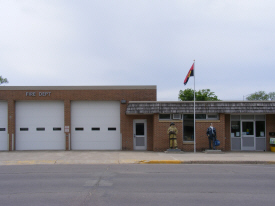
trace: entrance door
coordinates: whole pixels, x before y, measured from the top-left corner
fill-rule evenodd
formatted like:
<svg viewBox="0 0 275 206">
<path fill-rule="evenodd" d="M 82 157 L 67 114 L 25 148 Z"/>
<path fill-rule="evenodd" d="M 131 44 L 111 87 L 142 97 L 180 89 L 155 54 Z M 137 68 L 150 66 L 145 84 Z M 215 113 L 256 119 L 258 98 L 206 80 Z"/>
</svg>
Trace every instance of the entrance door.
<svg viewBox="0 0 275 206">
<path fill-rule="evenodd" d="M 133 134 L 134 150 L 147 150 L 147 120 L 134 120 L 133 123 Z"/>
<path fill-rule="evenodd" d="M 242 121 L 242 150 L 255 150 L 255 142 L 254 125 L 254 121 Z"/>
</svg>

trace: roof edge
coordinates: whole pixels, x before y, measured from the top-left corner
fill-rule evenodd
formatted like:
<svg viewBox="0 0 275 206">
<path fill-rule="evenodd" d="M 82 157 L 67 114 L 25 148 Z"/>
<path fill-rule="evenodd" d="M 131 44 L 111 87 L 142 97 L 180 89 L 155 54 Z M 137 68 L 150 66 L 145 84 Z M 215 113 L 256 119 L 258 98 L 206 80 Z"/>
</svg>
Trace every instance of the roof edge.
<svg viewBox="0 0 275 206">
<path fill-rule="evenodd" d="M 226 103 L 248 103 L 248 102 L 252 103 L 269 102 L 275 102 L 275 100 L 269 100 L 263 101 L 259 100 L 249 101 L 243 101 L 239 100 L 235 101 L 233 100 L 231 101 L 196 101 L 196 103 L 221 103 L 219 102 Z M 178 104 L 183 103 L 194 103 L 194 101 L 129 101 L 129 103 L 154 103 L 152 104 L 157 103 L 174 103 Z"/>
<path fill-rule="evenodd" d="M 131 90 L 148 89 L 152 89 L 156 90 L 158 86 L 154 85 L 132 85 L 128 86 L 122 85 L 111 85 L 109 86 L 0 86 L 0 90 L 128 90 L 133 89 Z"/>
</svg>

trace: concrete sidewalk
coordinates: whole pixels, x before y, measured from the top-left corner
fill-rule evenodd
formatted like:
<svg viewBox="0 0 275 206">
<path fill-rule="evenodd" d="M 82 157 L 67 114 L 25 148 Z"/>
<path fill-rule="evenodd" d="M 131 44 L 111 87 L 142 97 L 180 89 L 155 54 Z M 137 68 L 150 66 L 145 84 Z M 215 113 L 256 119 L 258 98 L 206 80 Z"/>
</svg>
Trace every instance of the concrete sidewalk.
<svg viewBox="0 0 275 206">
<path fill-rule="evenodd" d="M 231 152 L 209 153 L 198 152 L 194 153 L 190 152 L 184 152 L 178 154 L 174 153 L 154 152 L 148 151 L 14 151 L 10 152 L 0 152 L 0 165 L 24 165 L 47 164 L 275 164 L 275 152 Z"/>
</svg>

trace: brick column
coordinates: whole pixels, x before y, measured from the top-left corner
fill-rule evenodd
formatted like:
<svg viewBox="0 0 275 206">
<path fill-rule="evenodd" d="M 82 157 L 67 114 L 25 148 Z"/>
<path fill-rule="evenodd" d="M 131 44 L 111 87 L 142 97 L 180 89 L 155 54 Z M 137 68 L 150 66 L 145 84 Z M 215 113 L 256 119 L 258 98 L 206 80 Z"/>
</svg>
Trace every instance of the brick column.
<svg viewBox="0 0 275 206">
<path fill-rule="evenodd" d="M 66 137 L 66 145 L 65 150 L 70 150 L 70 146 L 69 139 L 71 132 L 71 101 L 69 100 L 64 100 L 64 134 L 65 133 Z M 69 132 L 65 132 L 67 130 L 66 126 L 67 127 L 69 127 Z"/>
</svg>

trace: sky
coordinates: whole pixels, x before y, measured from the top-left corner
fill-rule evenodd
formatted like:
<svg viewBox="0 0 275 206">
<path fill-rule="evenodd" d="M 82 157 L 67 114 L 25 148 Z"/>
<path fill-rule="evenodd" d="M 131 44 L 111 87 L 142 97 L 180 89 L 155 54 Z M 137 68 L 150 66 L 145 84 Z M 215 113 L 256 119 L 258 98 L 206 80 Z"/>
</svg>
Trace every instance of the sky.
<svg viewBox="0 0 275 206">
<path fill-rule="evenodd" d="M 196 90 L 209 89 L 215 93 L 219 99 L 226 101 L 241 101 L 248 95 L 257 91 L 274 92 L 275 56 L 275 0 L 141 0 L 16 0 L 0 0 L 0 75 L 8 79 L 10 83 L 0 86 L 65 86 L 132 85 L 157 85 L 157 101 L 178 101 L 179 91 L 189 88 L 194 89 L 194 80 Z M 195 78 L 191 77 L 185 87 L 183 81 L 195 59 Z"/>
</svg>

